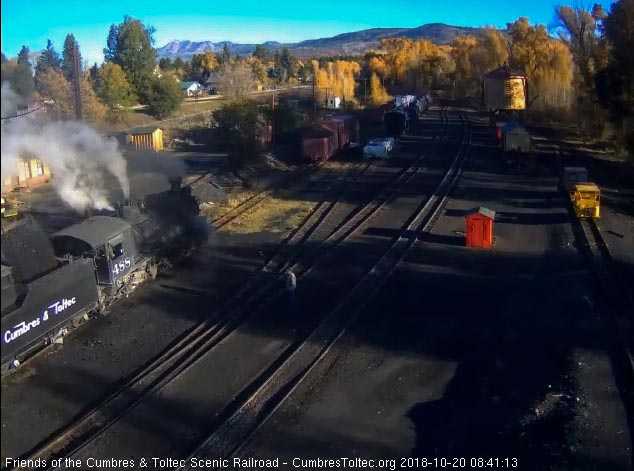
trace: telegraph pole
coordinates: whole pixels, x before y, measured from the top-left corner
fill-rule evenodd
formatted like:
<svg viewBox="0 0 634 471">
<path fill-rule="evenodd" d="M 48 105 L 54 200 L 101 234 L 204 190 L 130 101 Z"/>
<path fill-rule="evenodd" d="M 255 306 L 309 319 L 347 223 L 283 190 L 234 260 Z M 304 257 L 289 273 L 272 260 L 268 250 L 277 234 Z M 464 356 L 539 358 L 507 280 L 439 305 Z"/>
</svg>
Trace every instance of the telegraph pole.
<svg viewBox="0 0 634 471">
<path fill-rule="evenodd" d="M 313 94 L 314 112 L 314 120 L 316 123 L 317 117 L 317 104 L 316 97 L 315 93 L 316 93 L 315 89 L 316 83 L 315 76 L 313 79 Z"/>
<path fill-rule="evenodd" d="M 81 77 L 81 68 L 79 62 L 79 56 L 77 48 L 77 43 L 78 42 L 74 41 L 73 46 L 73 64 L 74 86 L 76 118 L 78 121 L 83 119 L 82 107 L 81 94 L 81 87 L 80 83 Z"/>
<path fill-rule="evenodd" d="M 365 78 L 360 79 L 364 81 L 364 106 L 367 106 L 367 77 L 363 77 Z"/>
</svg>

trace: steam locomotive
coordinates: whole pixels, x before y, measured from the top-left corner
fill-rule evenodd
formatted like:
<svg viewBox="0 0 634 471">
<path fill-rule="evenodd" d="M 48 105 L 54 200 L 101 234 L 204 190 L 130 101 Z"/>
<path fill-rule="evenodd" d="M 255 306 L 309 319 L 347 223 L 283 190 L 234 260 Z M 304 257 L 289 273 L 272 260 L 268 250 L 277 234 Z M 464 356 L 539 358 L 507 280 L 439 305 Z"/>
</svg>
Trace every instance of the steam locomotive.
<svg viewBox="0 0 634 471">
<path fill-rule="evenodd" d="M 117 215 L 104 215 L 92 216 L 47 237 L 29 217 L 17 222 L 16 226 L 2 235 L 1 300 L 1 328 L 2 332 L 1 355 L 2 373 L 18 366 L 24 359 L 41 347 L 58 341 L 72 328 L 80 324 L 92 314 L 106 314 L 114 301 L 127 295 L 144 280 L 156 277 L 158 272 L 167 267 L 176 259 L 203 245 L 209 237 L 209 223 L 200 214 L 198 203 L 188 187 L 182 187 L 180 178 L 170 180 L 171 189 L 165 192 L 150 195 L 136 205 L 131 205 L 127 202 L 117 208 Z"/>
</svg>

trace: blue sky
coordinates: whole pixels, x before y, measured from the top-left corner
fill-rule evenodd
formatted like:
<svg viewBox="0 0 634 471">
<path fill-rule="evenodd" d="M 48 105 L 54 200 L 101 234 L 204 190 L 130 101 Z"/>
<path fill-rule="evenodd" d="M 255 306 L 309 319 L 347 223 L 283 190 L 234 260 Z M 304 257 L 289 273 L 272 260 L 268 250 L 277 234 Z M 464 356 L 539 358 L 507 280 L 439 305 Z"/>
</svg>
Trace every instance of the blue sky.
<svg viewBox="0 0 634 471">
<path fill-rule="evenodd" d="M 244 43 L 258 43 L 268 40 L 291 42 L 332 36 L 341 33 L 376 27 L 414 27 L 425 23 L 440 22 L 454 25 L 473 26 L 493 25 L 501 27 L 521 16 L 526 16 L 534 23 L 548 23 L 552 21 L 554 6 L 563 3 L 573 3 L 573 0 L 538 0 L 515 2 L 507 0 L 453 0 L 449 1 L 403 0 L 247 0 L 176 2 L 172 0 L 143 0 L 90 2 L 85 0 L 1 0 L 2 26 L 1 30 L 2 50 L 8 57 L 15 56 L 24 43 L 33 51 L 44 49 L 48 38 L 52 39 L 57 50 L 61 51 L 66 33 L 73 33 L 79 42 L 84 59 L 100 62 L 110 24 L 121 22 L 126 13 L 156 28 L 156 46 L 162 46 L 174 39 L 200 41 L 205 40 L 218 41 L 227 40 Z M 607 11 L 612 1 L 599 1 Z"/>
</svg>

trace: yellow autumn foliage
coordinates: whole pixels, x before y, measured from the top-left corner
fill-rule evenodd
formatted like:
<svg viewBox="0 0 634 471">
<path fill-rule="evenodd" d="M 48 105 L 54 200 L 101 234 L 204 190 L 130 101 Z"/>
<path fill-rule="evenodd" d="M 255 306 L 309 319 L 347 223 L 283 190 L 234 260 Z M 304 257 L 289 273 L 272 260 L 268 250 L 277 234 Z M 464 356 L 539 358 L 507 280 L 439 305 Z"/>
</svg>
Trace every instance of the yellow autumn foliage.
<svg viewBox="0 0 634 471">
<path fill-rule="evenodd" d="M 311 63 L 314 74 L 316 86 L 316 91 L 321 101 L 329 97 L 339 97 L 344 101 L 355 101 L 355 80 L 361 70 L 360 64 L 355 61 L 346 61 L 340 60 L 327 62 L 324 67 L 321 67 L 318 61 L 313 60 Z"/>
</svg>

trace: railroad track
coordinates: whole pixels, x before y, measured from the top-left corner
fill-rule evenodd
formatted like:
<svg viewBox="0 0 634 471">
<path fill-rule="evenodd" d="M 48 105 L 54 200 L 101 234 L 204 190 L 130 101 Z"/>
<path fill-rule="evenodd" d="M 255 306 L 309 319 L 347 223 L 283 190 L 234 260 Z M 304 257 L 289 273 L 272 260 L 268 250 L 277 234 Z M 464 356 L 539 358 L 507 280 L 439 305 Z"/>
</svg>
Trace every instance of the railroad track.
<svg viewBox="0 0 634 471">
<path fill-rule="evenodd" d="M 585 254 L 602 296 L 603 313 L 602 318 L 610 335 L 614 340 L 610 354 L 617 386 L 621 395 L 630 424 L 634 424 L 634 359 L 632 349 L 632 318 L 631 314 L 634 310 L 631 286 L 627 286 L 626 282 L 620 279 L 614 268 L 614 262 L 608 245 L 604 239 L 598 222 L 593 218 L 586 219 L 577 217 L 568 197 L 567 206 L 576 240 L 580 251 Z M 563 166 L 574 165 L 569 161 L 573 160 L 574 164 L 581 164 L 589 168 L 587 157 L 580 157 L 572 153 L 560 150 L 559 146 L 555 143 L 554 147 L 557 168 L 560 175 Z M 547 139 L 546 142 L 553 142 Z"/>
<path fill-rule="evenodd" d="M 607 306 L 608 315 L 604 317 L 616 341 L 614 355 L 624 382 L 622 387 L 630 422 L 634 417 L 634 357 L 627 337 L 632 335 L 631 315 L 634 310 L 634 304 L 632 300 L 631 286 L 627 286 L 615 273 L 613 266 L 614 262 L 607 244 L 595 219 L 576 219 L 580 230 L 577 231 L 583 247 L 585 247 L 590 263 Z"/>
<path fill-rule="evenodd" d="M 276 189 L 264 189 L 239 204 L 224 214 L 212 220 L 211 223 L 216 229 L 220 229 L 236 219 L 251 209 L 259 205 L 271 197 L 275 193 Z M 306 166 L 285 180 L 284 185 L 285 185 L 297 178 L 318 170 L 322 166 L 323 162 L 320 162 Z"/>
<path fill-rule="evenodd" d="M 301 256 L 302 247 L 340 200 L 328 202 L 326 198 L 320 202 L 313 212 L 289 238 L 278 254 L 268 261 L 255 281 L 246 285 L 214 316 L 193 329 L 149 363 L 135 372 L 115 391 L 95 406 L 26 454 L 21 458 L 32 459 L 68 455 L 79 451 L 108 429 L 137 405 L 151 392 L 159 389 L 186 371 L 199 359 L 231 334 L 237 326 L 266 302 L 271 300 L 283 290 L 275 289 L 283 276 L 283 270 L 289 267 L 298 273 L 298 279 L 308 274 L 317 263 L 326 257 L 356 232 L 422 169 L 421 164 L 427 154 L 421 154 L 408 168 L 402 171 L 371 201 L 360 208 L 323 241 L 315 250 L 309 251 L 308 255 Z M 369 165 L 358 165 L 342 182 L 342 186 L 356 182 L 369 169 Z M 444 123 L 448 122 L 446 109 L 440 112 Z"/>
<path fill-rule="evenodd" d="M 462 143 L 451 165 L 430 197 L 421 204 L 403 227 L 377 262 L 373 264 L 344 299 L 304 338 L 291 344 L 268 370 L 257 378 L 226 407 L 223 415 L 227 418 L 190 454 L 186 462 L 193 458 L 202 459 L 225 458 L 237 453 L 328 353 L 331 348 L 360 316 L 363 309 L 393 273 L 417 239 L 425 229 L 430 219 L 441 206 L 459 177 L 462 166 L 468 155 L 471 137 L 469 130 L 465 123 Z M 186 465 L 176 469 L 183 471 L 193 469 Z"/>
</svg>

